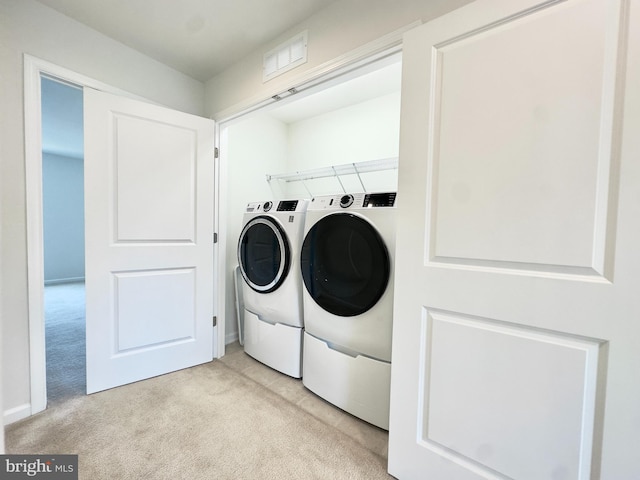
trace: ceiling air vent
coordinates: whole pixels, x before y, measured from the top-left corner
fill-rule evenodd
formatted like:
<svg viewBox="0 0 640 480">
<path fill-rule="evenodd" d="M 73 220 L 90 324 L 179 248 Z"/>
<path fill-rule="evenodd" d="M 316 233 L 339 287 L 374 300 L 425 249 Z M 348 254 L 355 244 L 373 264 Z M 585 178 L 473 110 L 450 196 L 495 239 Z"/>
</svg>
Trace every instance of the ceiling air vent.
<svg viewBox="0 0 640 480">
<path fill-rule="evenodd" d="M 307 31 L 304 31 L 266 53 L 263 59 L 263 81 L 265 82 L 275 77 L 300 65 L 306 63 L 307 59 Z"/>
</svg>

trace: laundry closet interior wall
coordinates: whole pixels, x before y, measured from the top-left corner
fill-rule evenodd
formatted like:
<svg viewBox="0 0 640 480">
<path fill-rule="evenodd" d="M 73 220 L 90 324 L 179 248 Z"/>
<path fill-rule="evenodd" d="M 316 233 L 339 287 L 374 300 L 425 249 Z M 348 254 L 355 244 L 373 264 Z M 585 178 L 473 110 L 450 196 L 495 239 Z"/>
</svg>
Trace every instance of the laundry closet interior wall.
<svg viewBox="0 0 640 480">
<path fill-rule="evenodd" d="M 44 255 L 44 278 L 45 284 L 63 283 L 84 280 L 85 270 L 84 217 L 84 163 L 83 140 L 83 97 L 82 90 L 42 77 L 43 159 L 43 203 Z"/>
<path fill-rule="evenodd" d="M 226 290 L 226 343 L 233 341 L 239 336 L 236 319 L 233 273 L 237 263 L 237 243 L 242 227 L 242 218 L 247 202 L 295 198 L 302 198 L 331 193 L 363 191 L 361 180 L 367 191 L 395 191 L 397 187 L 397 169 L 360 173 L 360 179 L 355 175 L 321 178 L 311 180 L 288 182 L 275 179 L 267 182 L 267 175 L 273 175 L 300 172 L 326 167 L 398 157 L 400 104 L 401 57 L 397 55 L 373 69 L 369 68 L 336 85 L 319 89 L 308 95 L 294 96 L 241 118 L 230 124 L 223 134 L 222 148 L 226 150 L 228 195 L 226 253 L 226 271 L 228 286 Z"/>
</svg>

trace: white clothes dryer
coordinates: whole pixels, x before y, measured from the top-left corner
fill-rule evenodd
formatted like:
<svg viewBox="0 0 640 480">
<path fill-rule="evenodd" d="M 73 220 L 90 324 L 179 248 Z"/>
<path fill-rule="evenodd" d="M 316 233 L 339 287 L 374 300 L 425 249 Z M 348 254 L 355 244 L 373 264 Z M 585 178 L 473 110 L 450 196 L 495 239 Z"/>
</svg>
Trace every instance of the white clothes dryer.
<svg viewBox="0 0 640 480">
<path fill-rule="evenodd" d="M 391 351 L 393 308 L 393 287 L 396 211 L 395 207 L 396 193 L 384 193 L 333 195 L 317 197 L 310 202 L 307 212 L 300 262 L 304 285 L 303 300 L 305 323 L 303 366 L 303 384 L 312 391 L 344 410 L 381 428 L 388 429 L 391 361 Z"/>
<path fill-rule="evenodd" d="M 308 200 L 282 200 L 278 201 L 253 202 L 248 204 L 243 218 L 244 226 L 239 237 L 237 252 L 239 267 L 243 279 L 242 290 L 244 305 L 244 351 L 259 361 L 279 371 L 295 378 L 300 378 L 302 374 L 302 349 L 303 313 L 301 293 L 302 287 L 299 257 Z"/>
</svg>

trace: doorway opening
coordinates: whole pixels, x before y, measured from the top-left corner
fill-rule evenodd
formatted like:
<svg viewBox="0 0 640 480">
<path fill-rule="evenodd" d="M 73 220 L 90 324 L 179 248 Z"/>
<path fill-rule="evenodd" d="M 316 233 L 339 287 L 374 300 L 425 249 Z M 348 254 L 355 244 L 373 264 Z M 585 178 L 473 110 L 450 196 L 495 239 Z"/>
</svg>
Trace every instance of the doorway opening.
<svg viewBox="0 0 640 480">
<path fill-rule="evenodd" d="M 85 274 L 84 230 L 84 157 L 83 124 L 83 88 L 49 77 L 41 76 L 42 144 L 42 183 L 45 335 L 46 359 L 46 391 L 49 404 L 61 402 L 86 393 L 85 300 L 84 278 Z"/>
</svg>

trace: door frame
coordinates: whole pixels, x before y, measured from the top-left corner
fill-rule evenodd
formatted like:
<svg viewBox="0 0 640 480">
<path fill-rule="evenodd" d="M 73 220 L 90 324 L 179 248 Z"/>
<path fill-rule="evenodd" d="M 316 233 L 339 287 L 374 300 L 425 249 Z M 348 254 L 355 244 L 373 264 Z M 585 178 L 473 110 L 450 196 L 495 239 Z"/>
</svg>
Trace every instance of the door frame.
<svg viewBox="0 0 640 480">
<path fill-rule="evenodd" d="M 30 370 L 30 403 L 14 415 L 13 421 L 21 419 L 45 410 L 47 405 L 44 300 L 44 250 L 42 187 L 42 138 L 41 77 L 45 76 L 79 89 L 90 88 L 113 94 L 154 104 L 158 103 L 112 86 L 52 63 L 24 53 L 24 100 L 26 187 L 27 254 L 29 346 Z M 220 338 L 219 332 L 224 330 L 224 317 L 214 329 L 213 348 L 214 358 L 218 358 Z M 214 225 L 218 224 L 218 205 L 214 207 Z M 219 250 L 214 253 L 214 270 L 217 266 Z M 217 287 L 214 287 L 214 306 L 217 305 Z M 218 189 L 218 177 L 213 188 Z"/>
</svg>

